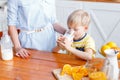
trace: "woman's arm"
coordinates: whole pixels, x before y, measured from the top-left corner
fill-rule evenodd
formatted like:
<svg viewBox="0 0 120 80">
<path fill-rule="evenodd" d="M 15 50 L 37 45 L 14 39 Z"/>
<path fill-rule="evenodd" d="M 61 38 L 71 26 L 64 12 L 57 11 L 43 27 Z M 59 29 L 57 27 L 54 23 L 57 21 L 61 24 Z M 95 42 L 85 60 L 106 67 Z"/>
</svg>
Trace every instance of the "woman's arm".
<svg viewBox="0 0 120 80">
<path fill-rule="evenodd" d="M 54 23 L 53 26 L 55 31 L 60 33 L 63 34 L 66 32 L 66 29 L 63 27 L 58 23 Z"/>
<path fill-rule="evenodd" d="M 25 49 L 21 47 L 18 37 L 18 33 L 16 27 L 14 26 L 9 26 L 8 28 L 10 36 L 12 40 L 14 47 L 14 48 L 16 52 L 16 56 L 23 58 L 27 58 L 28 57 L 30 53 Z"/>
<path fill-rule="evenodd" d="M 16 52 L 16 56 L 24 58 L 28 57 L 29 53 L 27 50 L 21 47 L 18 37 L 18 33 L 16 27 L 16 26 L 18 22 L 18 2 L 19 4 L 18 0 L 8 0 L 8 5 L 7 3 L 8 7 L 8 13 L 7 17 L 8 29 L 10 36 L 14 45 L 15 50 Z"/>
<path fill-rule="evenodd" d="M 9 26 L 8 28 L 10 36 L 14 45 L 15 50 L 16 49 L 21 48 L 21 46 L 18 38 L 18 34 L 17 30 L 15 26 Z"/>
</svg>

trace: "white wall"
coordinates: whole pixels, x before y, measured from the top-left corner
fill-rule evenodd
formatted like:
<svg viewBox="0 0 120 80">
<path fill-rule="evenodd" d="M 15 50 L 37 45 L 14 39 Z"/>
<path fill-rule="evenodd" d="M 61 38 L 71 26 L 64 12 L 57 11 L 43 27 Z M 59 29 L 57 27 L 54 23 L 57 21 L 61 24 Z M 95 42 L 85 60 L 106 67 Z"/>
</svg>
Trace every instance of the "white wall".
<svg viewBox="0 0 120 80">
<path fill-rule="evenodd" d="M 100 53 L 98 51 L 101 47 L 103 45 L 107 42 L 109 41 L 113 41 L 116 42 L 119 47 L 120 47 L 120 34 L 119 36 L 120 28 L 120 4 L 116 3 L 109 3 L 99 2 L 95 2 L 79 1 L 75 1 L 65 0 L 59 1 L 60 0 L 56 1 L 56 5 L 57 9 L 56 8 L 57 13 L 57 17 L 60 23 L 65 26 L 66 29 L 67 25 L 66 24 L 68 15 L 74 10 L 77 9 L 83 9 L 87 11 L 91 16 L 91 21 L 88 32 L 94 39 L 96 43 L 97 56 L 99 57 L 101 56 L 102 58 L 102 56 L 98 54 Z"/>
<path fill-rule="evenodd" d="M 7 28 L 7 16 L 6 18 L 7 14 L 6 5 L 7 0 L 0 0 L 0 30 L 1 32 L 3 27 L 6 28 Z"/>
</svg>

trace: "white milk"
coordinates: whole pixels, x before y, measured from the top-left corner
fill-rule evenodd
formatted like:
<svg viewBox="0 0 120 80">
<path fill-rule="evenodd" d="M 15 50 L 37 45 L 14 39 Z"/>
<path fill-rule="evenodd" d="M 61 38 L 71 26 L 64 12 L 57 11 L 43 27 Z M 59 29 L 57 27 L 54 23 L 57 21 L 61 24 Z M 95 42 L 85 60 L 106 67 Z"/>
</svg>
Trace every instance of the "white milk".
<svg viewBox="0 0 120 80">
<path fill-rule="evenodd" d="M 9 35 L 8 36 L 7 32 L 4 32 L 3 36 L 1 38 L 1 55 L 3 60 L 12 60 L 13 58 L 13 47 L 12 42 Z"/>
<path fill-rule="evenodd" d="M 2 45 L 1 47 L 1 55 L 3 60 L 12 60 L 13 58 L 13 52 L 12 48 L 10 49 L 2 49 Z"/>
</svg>

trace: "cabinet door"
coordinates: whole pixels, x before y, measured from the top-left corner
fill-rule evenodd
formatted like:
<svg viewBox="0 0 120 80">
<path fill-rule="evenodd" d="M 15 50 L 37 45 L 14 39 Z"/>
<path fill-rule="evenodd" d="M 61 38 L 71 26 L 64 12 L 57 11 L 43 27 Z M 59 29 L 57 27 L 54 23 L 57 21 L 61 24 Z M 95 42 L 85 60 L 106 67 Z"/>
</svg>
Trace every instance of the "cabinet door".
<svg viewBox="0 0 120 80">
<path fill-rule="evenodd" d="M 68 15 L 73 11 L 77 9 L 82 9 L 82 2 L 76 1 L 68 1 L 56 0 L 56 12 L 58 21 L 66 28 L 67 28 L 67 23 L 66 25 L 67 21 Z"/>
<path fill-rule="evenodd" d="M 89 12 L 91 16 L 91 25 L 90 23 L 89 31 L 88 31 L 95 40 L 97 49 L 98 51 L 102 45 L 109 41 L 113 41 L 117 43 L 119 47 L 120 45 L 120 33 L 119 35 L 120 31 L 120 4 L 114 3 L 106 3 L 90 2 L 84 2 L 84 6 L 83 8 Z M 99 53 L 98 56 L 100 56 Z"/>
</svg>

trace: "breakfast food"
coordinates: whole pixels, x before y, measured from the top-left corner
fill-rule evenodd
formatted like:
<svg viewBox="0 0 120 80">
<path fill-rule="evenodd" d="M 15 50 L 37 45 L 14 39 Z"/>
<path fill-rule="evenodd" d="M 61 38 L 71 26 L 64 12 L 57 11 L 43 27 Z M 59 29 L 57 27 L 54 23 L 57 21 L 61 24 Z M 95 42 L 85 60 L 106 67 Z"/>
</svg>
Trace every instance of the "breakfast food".
<svg viewBox="0 0 120 80">
<path fill-rule="evenodd" d="M 62 75 L 66 74 L 72 76 L 73 79 L 76 80 L 81 80 L 82 77 L 87 76 L 88 76 L 88 72 L 87 68 L 86 68 L 83 66 L 78 66 L 72 67 L 71 65 L 67 64 L 65 64 L 62 69 L 61 74 Z"/>
<path fill-rule="evenodd" d="M 104 51 L 107 49 L 110 49 L 110 46 L 106 45 L 103 45 L 101 48 L 101 53 L 103 56 L 107 56 L 106 55 Z"/>
<path fill-rule="evenodd" d="M 98 71 L 99 72 L 94 72 L 89 74 L 89 80 L 107 80 L 107 78 L 104 72 Z"/>
<path fill-rule="evenodd" d="M 61 70 L 61 75 L 62 75 L 66 74 L 71 75 L 71 65 L 67 64 L 66 63 L 63 67 L 62 72 Z"/>
<path fill-rule="evenodd" d="M 106 76 L 104 72 L 95 70 L 94 68 L 94 70 L 90 68 L 83 66 L 85 65 L 79 66 L 72 66 L 69 64 L 65 64 L 62 69 L 60 73 L 61 76 L 69 75 L 72 79 L 73 80 L 83 80 L 83 78 L 88 78 L 89 80 L 106 80 Z M 100 79 L 98 79 L 98 78 L 99 78 Z"/>
</svg>

